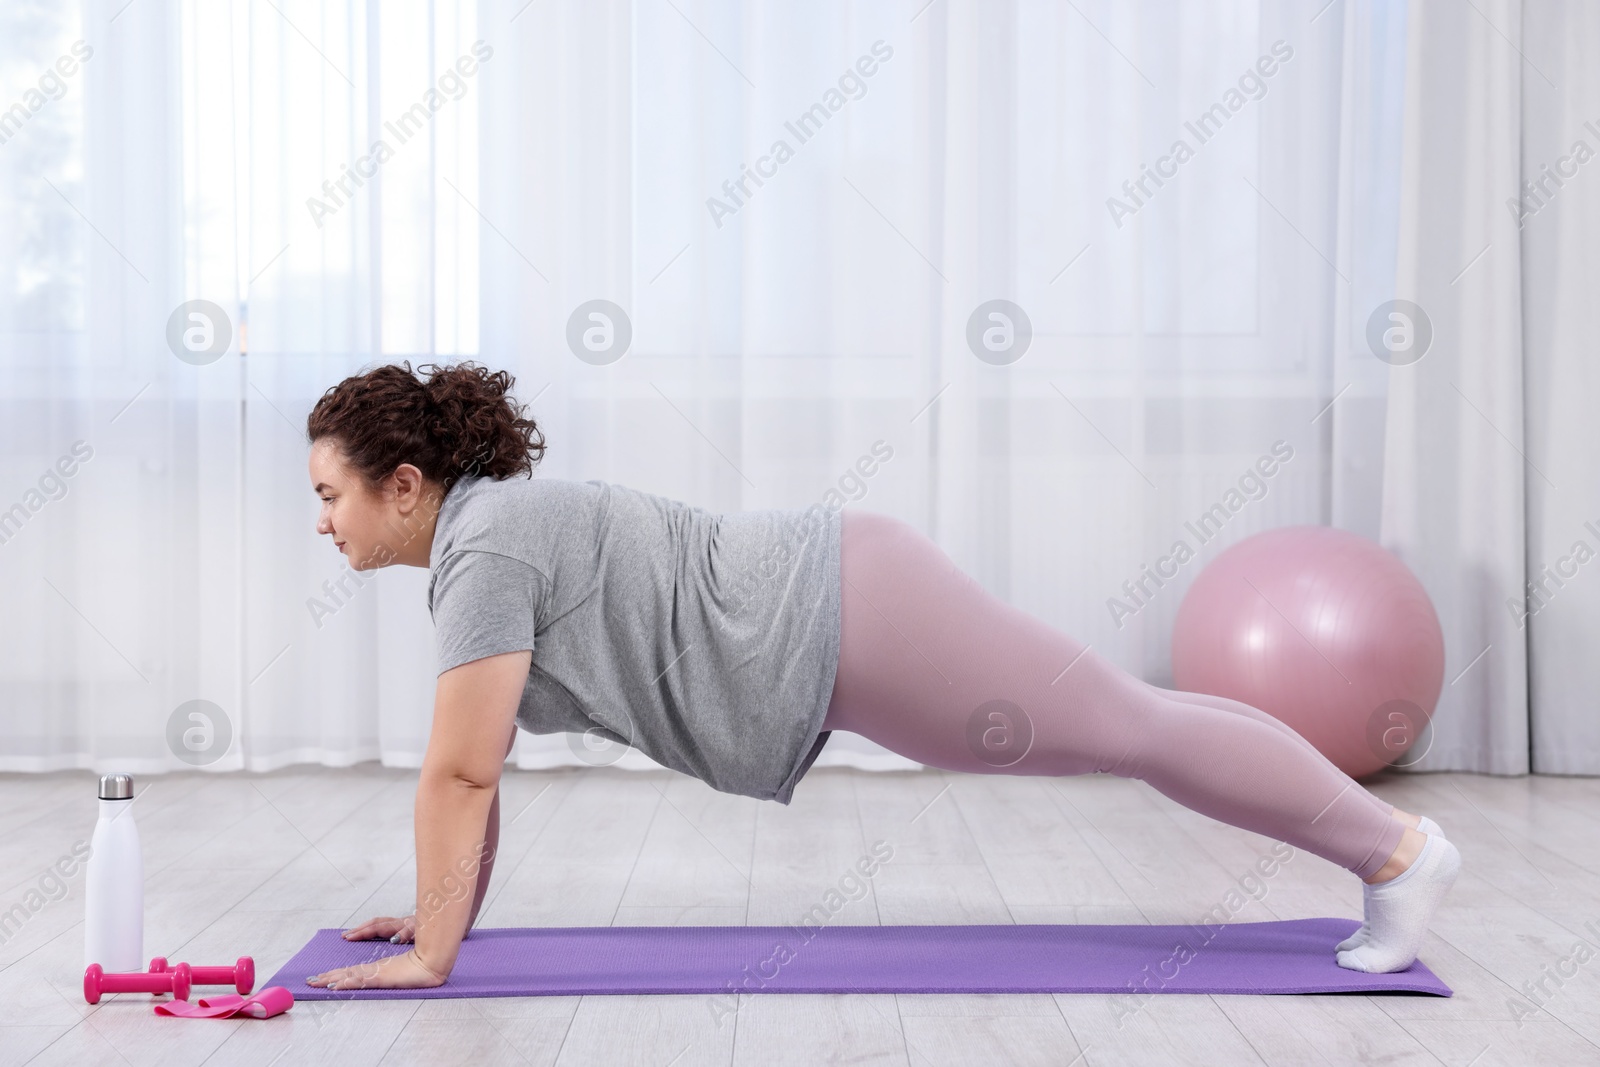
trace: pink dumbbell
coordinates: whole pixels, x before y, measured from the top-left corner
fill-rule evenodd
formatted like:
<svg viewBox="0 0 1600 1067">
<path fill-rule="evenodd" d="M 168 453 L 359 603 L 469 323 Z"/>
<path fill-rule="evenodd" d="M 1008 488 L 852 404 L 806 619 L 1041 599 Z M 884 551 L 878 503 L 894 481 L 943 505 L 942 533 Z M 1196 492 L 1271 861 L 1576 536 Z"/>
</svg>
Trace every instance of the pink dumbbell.
<svg viewBox="0 0 1600 1067">
<path fill-rule="evenodd" d="M 159 973 L 141 972 L 119 973 L 105 973 L 98 963 L 88 965 L 84 977 L 84 995 L 89 1004 L 99 1003 L 102 993 L 136 992 L 171 993 L 176 1000 L 187 1000 L 192 983 L 191 969 L 187 963 L 181 962 L 173 970 Z"/>
<path fill-rule="evenodd" d="M 242 956 L 232 967 L 222 966 L 190 966 L 191 984 L 195 986 L 208 985 L 233 985 L 239 994 L 247 995 L 252 991 L 254 982 L 254 966 L 252 957 Z M 165 958 L 154 957 L 148 969 L 148 973 L 164 973 L 172 970 Z"/>
</svg>

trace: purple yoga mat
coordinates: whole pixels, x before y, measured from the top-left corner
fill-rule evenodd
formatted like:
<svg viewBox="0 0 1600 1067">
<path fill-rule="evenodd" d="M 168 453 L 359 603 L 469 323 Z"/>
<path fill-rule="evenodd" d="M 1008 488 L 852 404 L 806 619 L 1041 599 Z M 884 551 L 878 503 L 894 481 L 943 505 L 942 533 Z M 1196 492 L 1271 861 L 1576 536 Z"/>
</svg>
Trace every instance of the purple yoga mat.
<svg viewBox="0 0 1600 1067">
<path fill-rule="evenodd" d="M 638 926 L 474 929 L 463 943 L 447 983 L 424 989 L 330 990 L 305 984 L 308 976 L 406 951 L 410 947 L 381 941 L 345 942 L 339 929 L 323 929 L 265 984 L 283 985 L 300 1000 L 458 998 L 536 995 L 798 993 L 1037 993 L 1042 992 L 1279 994 L 1349 992 L 1418 992 L 1450 997 L 1453 991 L 1418 960 L 1401 972 L 1371 975 L 1337 966 L 1333 946 L 1360 926 L 1354 919 L 1314 918 L 1289 921 L 1199 925 L 1008 925 L 773 927 L 717 926 Z"/>
</svg>

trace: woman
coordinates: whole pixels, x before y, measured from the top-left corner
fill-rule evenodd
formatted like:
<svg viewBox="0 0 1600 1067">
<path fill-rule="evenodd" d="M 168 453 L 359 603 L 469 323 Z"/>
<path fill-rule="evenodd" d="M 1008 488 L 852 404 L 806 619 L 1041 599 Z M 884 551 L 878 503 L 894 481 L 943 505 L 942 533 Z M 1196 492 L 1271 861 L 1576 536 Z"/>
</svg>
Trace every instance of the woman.
<svg viewBox="0 0 1600 1067">
<path fill-rule="evenodd" d="M 1258 709 L 1224 698 L 1159 689 L 1134 678 L 1067 635 L 990 595 L 917 530 L 886 515 L 821 508 L 713 514 L 668 499 L 597 481 L 532 480 L 545 440 L 508 394 L 511 376 L 468 364 L 439 368 L 421 381 L 407 363 L 348 378 L 322 396 L 308 420 L 311 480 L 323 503 L 317 526 L 362 570 L 395 563 L 431 568 L 429 598 L 439 653 L 435 716 L 416 796 L 417 913 L 372 919 L 344 936 L 414 942 L 411 951 L 307 979 L 328 988 L 437 986 L 445 981 L 482 902 L 492 869 L 499 828 L 498 781 L 518 724 L 535 733 L 594 732 L 729 792 L 785 803 L 834 728 L 853 731 L 923 764 L 956 771 L 1034 775 L 1105 773 L 1140 779 L 1196 811 L 1310 851 L 1352 871 L 1363 880 L 1366 923 L 1333 949 L 1340 966 L 1370 972 L 1402 971 L 1414 960 L 1432 914 L 1458 874 L 1460 855 L 1433 822 L 1398 810 L 1352 781 L 1291 728 Z"/>
</svg>

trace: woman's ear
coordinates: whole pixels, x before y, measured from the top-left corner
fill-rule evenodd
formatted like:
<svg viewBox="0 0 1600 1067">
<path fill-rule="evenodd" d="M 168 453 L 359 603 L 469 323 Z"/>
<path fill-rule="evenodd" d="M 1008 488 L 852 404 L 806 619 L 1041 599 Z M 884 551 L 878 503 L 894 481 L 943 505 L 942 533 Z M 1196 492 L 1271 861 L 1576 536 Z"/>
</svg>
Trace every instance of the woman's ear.
<svg viewBox="0 0 1600 1067">
<path fill-rule="evenodd" d="M 426 480 L 418 467 L 409 463 L 401 463 L 390 476 L 397 497 L 415 496 L 419 501 L 426 486 Z"/>
</svg>

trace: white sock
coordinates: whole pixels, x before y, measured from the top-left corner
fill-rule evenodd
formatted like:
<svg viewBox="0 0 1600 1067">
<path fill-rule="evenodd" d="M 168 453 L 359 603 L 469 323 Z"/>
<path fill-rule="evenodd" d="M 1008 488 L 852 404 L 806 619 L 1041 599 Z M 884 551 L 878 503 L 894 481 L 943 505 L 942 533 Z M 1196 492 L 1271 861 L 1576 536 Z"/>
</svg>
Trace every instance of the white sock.
<svg viewBox="0 0 1600 1067">
<path fill-rule="evenodd" d="M 1458 875 L 1461 862 L 1459 851 L 1445 838 L 1428 833 L 1422 851 L 1407 869 L 1389 881 L 1369 886 L 1370 934 L 1366 943 L 1337 953 L 1336 960 L 1340 966 L 1370 973 L 1390 973 L 1406 969 L 1416 958 L 1434 913 Z"/>
<path fill-rule="evenodd" d="M 1366 943 L 1370 936 L 1370 922 L 1371 918 L 1370 895 L 1373 886 L 1363 882 L 1363 908 L 1364 916 L 1362 924 L 1358 930 L 1335 946 L 1336 952 L 1345 951 Z M 1419 817 L 1418 831 L 1443 838 L 1445 836 L 1437 823 L 1425 815 Z"/>
</svg>

